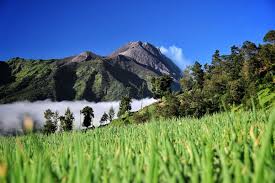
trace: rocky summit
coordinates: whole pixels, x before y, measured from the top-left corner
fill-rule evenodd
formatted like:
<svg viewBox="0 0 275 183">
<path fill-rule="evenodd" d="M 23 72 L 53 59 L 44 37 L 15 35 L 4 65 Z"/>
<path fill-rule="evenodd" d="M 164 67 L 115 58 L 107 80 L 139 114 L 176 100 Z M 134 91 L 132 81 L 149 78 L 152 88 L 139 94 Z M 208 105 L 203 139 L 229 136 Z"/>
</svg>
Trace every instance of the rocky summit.
<svg viewBox="0 0 275 183">
<path fill-rule="evenodd" d="M 168 74 L 174 79 L 174 88 L 177 88 L 179 79 L 181 75 L 180 69 L 168 58 L 160 52 L 160 50 L 151 44 L 138 41 L 136 42 L 131 42 L 123 46 L 108 56 L 100 56 L 89 51 L 83 52 L 77 55 L 68 57 L 61 59 L 37 60 L 33 60 L 16 57 L 5 62 L 0 62 L 0 103 L 7 103 L 24 100 L 33 101 L 49 99 L 54 101 L 71 100 L 106 101 L 118 100 L 124 95 L 129 94 L 134 98 L 152 97 L 150 81 L 152 77 Z"/>
<path fill-rule="evenodd" d="M 160 52 L 160 50 L 149 43 L 144 43 L 139 41 L 137 42 L 131 42 L 120 48 L 109 56 L 112 58 L 113 57 L 117 57 L 118 55 L 122 55 L 128 58 L 133 60 L 139 64 L 151 69 L 158 73 L 171 75 L 172 76 L 177 79 L 179 79 L 181 71 L 179 69 L 174 63 Z"/>
</svg>

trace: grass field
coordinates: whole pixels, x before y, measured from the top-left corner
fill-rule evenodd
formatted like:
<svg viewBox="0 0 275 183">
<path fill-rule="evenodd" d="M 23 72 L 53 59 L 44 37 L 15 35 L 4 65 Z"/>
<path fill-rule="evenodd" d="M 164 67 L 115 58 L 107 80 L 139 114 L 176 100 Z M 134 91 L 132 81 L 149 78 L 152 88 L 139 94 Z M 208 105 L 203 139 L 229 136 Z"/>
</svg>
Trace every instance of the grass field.
<svg viewBox="0 0 275 183">
<path fill-rule="evenodd" d="M 122 127 L 110 126 L 85 132 L 59 133 L 48 136 L 37 134 L 18 137 L 0 137 L 0 182 L 26 182 L 30 183 L 35 182 L 132 182 L 225 182 L 275 182 L 275 145 L 274 116 L 268 118 L 269 114 L 262 112 L 244 112 L 240 113 L 225 113 L 206 116 L 198 120 L 189 118 L 153 121 L 149 123 L 140 125 L 130 125 Z"/>
</svg>

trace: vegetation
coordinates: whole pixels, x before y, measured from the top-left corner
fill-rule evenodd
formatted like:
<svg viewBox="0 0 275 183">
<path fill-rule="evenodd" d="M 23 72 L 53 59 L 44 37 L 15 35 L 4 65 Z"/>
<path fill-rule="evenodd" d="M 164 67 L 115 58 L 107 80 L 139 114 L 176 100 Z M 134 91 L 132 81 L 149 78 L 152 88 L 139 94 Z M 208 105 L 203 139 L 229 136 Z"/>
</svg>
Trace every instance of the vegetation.
<svg viewBox="0 0 275 183">
<path fill-rule="evenodd" d="M 153 120 L 143 125 L 131 125 L 123 127 L 110 126 L 89 131 L 86 133 L 76 132 L 53 134 L 49 136 L 38 134 L 8 138 L 0 137 L 0 182 L 30 182 L 134 182 L 245 182 L 275 182 L 274 142 L 275 132 L 274 128 L 275 120 L 274 114 L 269 118 L 263 110 L 258 112 L 230 112 L 205 116 L 200 119 L 189 118 L 158 120 Z"/>
<path fill-rule="evenodd" d="M 257 101 L 258 96 L 267 91 L 274 94 L 275 92 L 275 80 L 274 75 L 275 67 L 274 63 L 275 57 L 275 42 L 274 44 L 275 31 L 273 30 L 267 33 L 264 38 L 265 44 L 257 46 L 253 43 L 248 41 L 244 42 L 240 48 L 236 46 L 231 46 L 231 54 L 227 55 L 220 55 L 219 50 L 216 50 L 212 58 L 212 62 L 203 66 L 197 61 L 183 71 L 183 76 L 180 81 L 181 86 L 181 90 L 180 94 L 172 92 L 171 88 L 172 80 L 169 76 L 153 77 L 152 80 L 152 90 L 154 98 L 161 99 L 161 101 L 156 110 L 159 116 L 168 117 L 190 116 L 197 117 L 201 117 L 206 114 L 210 114 L 238 106 L 248 109 L 253 104 L 259 109 L 260 105 Z M 275 96 L 270 94 L 268 100 L 275 102 Z"/>
<path fill-rule="evenodd" d="M 105 111 L 104 114 L 102 116 L 100 120 L 100 124 L 105 124 L 107 122 L 108 118 L 108 115 Z"/>
<path fill-rule="evenodd" d="M 63 131 L 72 131 L 74 116 L 68 108 L 63 116 L 59 116 L 58 112 L 53 112 L 49 109 L 44 112 L 45 121 L 44 131 L 47 136 L 42 134 L 31 134 L 29 130 L 27 136 L 7 138 L 0 138 L 0 182 L 135 182 L 265 182 L 275 182 L 275 140 L 275 115 L 274 66 L 275 54 L 274 31 L 270 31 L 264 38 L 265 44 L 257 46 L 253 43 L 246 41 L 241 48 L 232 45 L 230 55 L 220 55 L 218 50 L 214 53 L 211 64 L 202 65 L 198 62 L 184 70 L 183 77 L 180 82 L 182 88 L 180 93 L 172 92 L 172 80 L 171 76 L 152 77 L 152 91 L 155 98 L 160 99 L 154 104 L 143 108 L 136 112 L 131 112 L 131 87 L 127 86 L 119 105 L 118 119 L 113 119 L 115 115 L 114 109 L 110 108 L 108 114 L 104 113 L 100 121 L 103 125 L 108 119 L 113 124 L 103 129 L 94 129 L 86 133 L 76 132 L 50 134 L 58 131 L 58 121 Z M 83 125 L 86 129 L 91 126 L 95 111 L 87 105 L 81 112 L 84 116 Z M 93 80 L 97 87 L 103 87 L 104 78 L 101 74 L 91 71 L 95 77 L 90 77 L 87 81 Z M 91 89 L 95 95 L 102 94 L 100 90 L 86 86 L 85 93 L 90 95 Z M 30 129 L 34 128 L 27 121 L 23 124 Z M 144 85 L 141 85 L 139 92 L 142 97 Z M 73 90 L 67 90 L 67 97 L 71 96 Z M 75 87 L 81 87 L 86 84 L 81 83 Z M 70 75 L 68 69 L 63 70 Z M 16 63 L 15 69 L 20 69 Z M 138 124 L 149 122 L 143 125 Z"/>
<path fill-rule="evenodd" d="M 126 96 L 122 97 L 122 98 L 120 102 L 119 109 L 117 116 L 120 117 L 125 114 L 131 110 L 131 98 L 127 96 Z"/>
<path fill-rule="evenodd" d="M 71 131 L 73 128 L 74 117 L 72 112 L 71 112 L 69 108 L 67 108 L 65 112 L 65 114 L 66 115 L 62 116 L 59 117 L 61 125 L 61 130 L 64 131 Z"/>
<path fill-rule="evenodd" d="M 100 57 L 96 58 L 92 57 L 88 60 L 81 62 L 70 62 L 70 58 L 45 60 L 33 60 L 16 57 L 11 59 L 6 62 L 0 62 L 0 103 L 9 103 L 17 101 L 33 101 L 50 99 L 54 101 L 73 100 L 101 101 L 109 101 L 118 100 L 128 92 L 127 87 L 131 88 L 130 93 L 130 97 L 140 98 L 152 96 L 148 85 L 152 76 L 157 76 L 160 74 L 155 71 L 139 64 L 130 59 L 126 63 L 124 58 L 117 58 L 122 60 L 117 61 L 109 58 Z M 138 88 L 141 86 L 145 86 L 142 88 Z"/>
<path fill-rule="evenodd" d="M 260 107 L 257 98 L 263 91 L 268 91 L 271 93 L 275 93 L 274 76 L 275 66 L 273 62 L 275 57 L 274 31 L 269 31 L 264 38 L 265 44 L 257 46 L 253 43 L 248 41 L 244 42 L 241 48 L 234 46 L 231 47 L 231 54 L 227 55 L 220 55 L 220 53 L 217 49 L 213 55 L 211 64 L 206 64 L 203 66 L 198 62 L 184 70 L 182 79 L 180 81 L 182 92 L 175 98 L 171 92 L 171 84 L 166 76 L 152 79 L 154 97 L 159 98 L 165 96 L 169 98 L 163 101 L 163 106 L 160 106 L 158 112 L 164 116 L 188 116 L 201 117 L 205 114 L 209 114 L 221 111 L 226 108 L 231 108 L 242 105 L 246 109 L 251 108 L 252 100 L 255 102 L 256 107 Z M 270 95 L 269 101 L 274 101 L 275 99 L 274 95 Z"/>
<path fill-rule="evenodd" d="M 44 113 L 44 118 L 46 119 L 44 127 L 44 133 L 48 134 L 53 133 L 57 130 L 58 116 L 58 112 L 53 112 L 49 109 L 47 109 Z"/>
<path fill-rule="evenodd" d="M 156 98 L 162 98 L 164 96 L 169 95 L 167 94 L 171 93 L 171 89 L 172 79 L 170 76 L 166 75 L 158 77 L 153 77 L 151 81 L 152 87 L 153 97 Z"/>
<path fill-rule="evenodd" d="M 273 43 L 274 45 L 275 41 L 275 30 L 272 30 L 270 31 L 265 35 L 263 40 L 266 42 Z"/>
<path fill-rule="evenodd" d="M 173 94 L 168 94 L 170 95 L 167 95 L 165 100 L 157 106 L 156 113 L 159 117 L 160 116 L 167 118 L 175 117 L 179 117 L 181 113 L 180 107 L 180 103 L 177 97 Z"/>
<path fill-rule="evenodd" d="M 81 111 L 81 112 L 84 116 L 83 124 L 82 124 L 85 128 L 86 126 L 86 129 L 91 126 L 92 122 L 92 118 L 94 118 L 94 112 L 92 108 L 88 106 L 84 107 Z"/>
</svg>

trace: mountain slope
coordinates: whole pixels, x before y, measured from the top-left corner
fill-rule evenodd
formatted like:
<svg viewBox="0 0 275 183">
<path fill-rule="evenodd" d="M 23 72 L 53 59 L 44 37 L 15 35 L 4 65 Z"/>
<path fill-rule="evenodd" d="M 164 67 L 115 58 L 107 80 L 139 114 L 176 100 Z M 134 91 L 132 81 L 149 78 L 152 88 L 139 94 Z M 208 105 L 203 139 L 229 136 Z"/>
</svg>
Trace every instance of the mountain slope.
<svg viewBox="0 0 275 183">
<path fill-rule="evenodd" d="M 181 75 L 181 72 L 179 68 L 169 59 L 162 54 L 159 49 L 158 49 L 149 43 L 143 43 L 139 41 L 137 42 L 131 42 L 120 48 L 116 51 L 110 55 L 111 58 L 116 56 L 121 55 L 125 56 L 134 60 L 141 65 L 142 65 L 155 71 L 156 72 L 163 74 L 167 74 L 172 76 L 176 79 L 179 79 Z"/>
<path fill-rule="evenodd" d="M 70 100 L 80 100 L 84 99 L 90 101 L 105 101 L 118 100 L 124 95 L 129 94 L 134 98 L 151 97 L 150 84 L 151 77 L 163 74 L 170 74 L 173 78 L 176 84 L 180 75 L 180 70 L 170 60 L 160 53 L 158 49 L 150 44 L 139 42 L 134 43 L 130 43 L 125 47 L 118 50 L 109 56 L 103 57 L 87 51 L 75 56 L 67 57 L 63 59 L 39 60 L 29 60 L 17 57 L 6 62 L 0 62 L 0 103 L 8 103 L 16 101 L 27 100 L 32 101 L 50 99 L 55 101 Z M 143 91 L 141 91 L 141 86 L 144 86 Z"/>
</svg>

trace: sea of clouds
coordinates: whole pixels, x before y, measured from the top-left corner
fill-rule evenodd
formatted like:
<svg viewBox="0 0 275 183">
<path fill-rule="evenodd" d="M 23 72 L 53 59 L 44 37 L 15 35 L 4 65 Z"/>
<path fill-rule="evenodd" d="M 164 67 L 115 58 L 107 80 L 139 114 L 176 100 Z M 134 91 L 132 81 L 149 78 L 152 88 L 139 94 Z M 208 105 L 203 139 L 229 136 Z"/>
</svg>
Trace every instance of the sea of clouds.
<svg viewBox="0 0 275 183">
<path fill-rule="evenodd" d="M 97 103 L 85 101 L 70 101 L 54 102 L 47 100 L 44 101 L 28 102 L 29 101 L 10 103 L 12 104 L 6 104 L 0 105 L 0 134 L 7 134 L 12 131 L 20 131 L 22 127 L 22 123 L 24 115 L 29 115 L 35 122 L 38 126 L 42 127 L 44 123 L 45 119 L 44 118 L 44 114 L 45 110 L 50 109 L 53 111 L 58 111 L 59 115 L 63 115 L 68 106 L 73 113 L 75 119 L 74 124 L 74 129 L 80 129 L 81 127 L 80 120 L 83 121 L 83 115 L 80 116 L 80 110 L 84 108 L 85 106 L 89 106 L 93 108 L 95 117 L 93 120 L 93 125 L 98 126 L 100 119 L 104 112 L 108 112 L 112 106 L 117 114 L 119 107 L 119 101 L 107 102 L 101 102 Z M 140 109 L 142 104 L 143 107 L 151 104 L 157 101 L 153 99 L 146 98 L 141 100 L 132 100 L 132 111 L 136 111 Z"/>
</svg>

